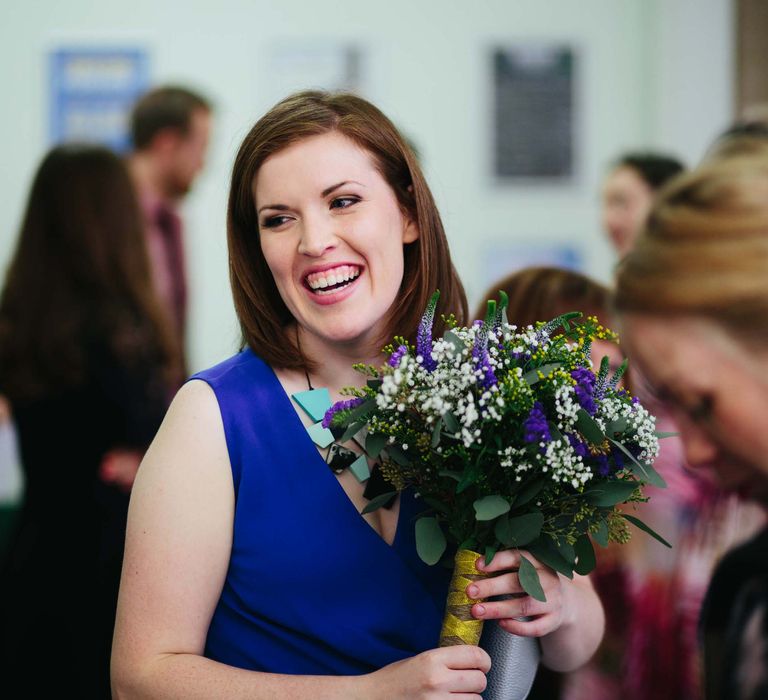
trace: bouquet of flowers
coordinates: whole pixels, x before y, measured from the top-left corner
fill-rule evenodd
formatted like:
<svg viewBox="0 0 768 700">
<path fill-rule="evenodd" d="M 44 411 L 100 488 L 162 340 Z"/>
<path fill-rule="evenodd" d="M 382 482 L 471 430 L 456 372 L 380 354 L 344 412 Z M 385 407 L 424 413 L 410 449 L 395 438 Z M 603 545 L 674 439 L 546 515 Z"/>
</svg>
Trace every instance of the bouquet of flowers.
<svg viewBox="0 0 768 700">
<path fill-rule="evenodd" d="M 479 556 L 489 562 L 500 548 L 523 548 L 546 565 L 568 577 L 592 571 L 596 562 L 593 543 L 627 542 L 630 522 L 667 544 L 645 524 L 617 506 L 645 500 L 644 485 L 666 486 L 652 465 L 659 448 L 654 417 L 619 384 L 627 361 L 611 374 L 607 357 L 594 373 L 589 350 L 594 339 L 616 340 L 615 334 L 577 312 L 521 329 L 507 323 L 505 295 L 489 303 L 486 318 L 469 327 L 458 327 L 450 317 L 443 338 L 431 337 L 438 295 L 436 291 L 422 319 L 415 348 L 401 337 L 384 350 L 390 356 L 384 367 L 355 366 L 369 378 L 364 389 L 347 389 L 350 399 L 335 404 L 325 416 L 325 426 L 343 432 L 342 441 L 365 432 L 364 445 L 369 457 L 380 459 L 380 468 L 393 489 L 372 500 L 363 512 L 375 510 L 403 489 L 413 489 L 426 508 L 415 524 L 418 555 L 427 563 L 435 564 L 444 556 L 449 543 L 456 546 L 454 575 L 440 644 L 477 643 L 483 625 L 468 613 L 473 602 L 464 593 L 467 584 L 483 575 L 474 565 Z M 545 599 L 534 565 L 521 553 L 518 576 L 525 592 L 539 600 Z"/>
</svg>

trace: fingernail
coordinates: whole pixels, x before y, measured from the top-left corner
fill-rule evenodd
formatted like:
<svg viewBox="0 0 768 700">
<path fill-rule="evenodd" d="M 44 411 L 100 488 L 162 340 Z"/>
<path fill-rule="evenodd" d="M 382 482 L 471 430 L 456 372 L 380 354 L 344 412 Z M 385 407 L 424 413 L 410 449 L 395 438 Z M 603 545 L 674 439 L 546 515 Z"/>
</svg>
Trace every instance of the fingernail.
<svg viewBox="0 0 768 700">
<path fill-rule="evenodd" d="M 485 567 L 485 563 L 483 558 L 479 558 L 475 563 L 476 568 L 479 570 L 483 570 Z"/>
<path fill-rule="evenodd" d="M 474 608 L 475 615 L 479 616 L 483 616 L 485 614 L 486 610 L 484 606 L 482 605 L 476 605 Z"/>
<path fill-rule="evenodd" d="M 478 590 L 477 586 L 471 585 L 468 589 L 468 593 L 469 597 L 473 598 L 477 598 L 479 593 L 479 588 Z"/>
</svg>

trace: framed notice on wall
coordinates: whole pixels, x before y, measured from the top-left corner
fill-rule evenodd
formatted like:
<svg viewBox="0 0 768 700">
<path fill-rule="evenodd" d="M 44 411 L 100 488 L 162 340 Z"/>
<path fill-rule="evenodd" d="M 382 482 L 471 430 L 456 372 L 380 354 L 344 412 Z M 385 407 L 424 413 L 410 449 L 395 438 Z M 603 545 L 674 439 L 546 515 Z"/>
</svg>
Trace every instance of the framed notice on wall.
<svg viewBox="0 0 768 700">
<path fill-rule="evenodd" d="M 119 151 L 125 150 L 129 146 L 128 121 L 133 102 L 149 87 L 149 61 L 145 51 L 135 48 L 86 48 L 61 48 L 52 51 L 49 58 L 50 86 L 50 107 L 49 136 L 53 143 L 68 141 L 85 141 L 101 143 Z"/>
<path fill-rule="evenodd" d="M 555 181 L 567 181 L 575 176 L 575 96 L 576 54 L 572 47 L 559 44 L 524 44 L 494 48 L 491 54 L 493 90 L 493 153 L 494 175 L 498 180 Z"/>
</svg>

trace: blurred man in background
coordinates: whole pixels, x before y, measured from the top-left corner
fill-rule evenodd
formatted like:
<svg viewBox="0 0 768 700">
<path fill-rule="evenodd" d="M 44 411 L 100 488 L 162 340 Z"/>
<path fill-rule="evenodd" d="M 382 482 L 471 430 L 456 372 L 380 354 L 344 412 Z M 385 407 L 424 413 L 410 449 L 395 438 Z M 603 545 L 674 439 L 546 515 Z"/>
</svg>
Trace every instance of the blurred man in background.
<svg viewBox="0 0 768 700">
<path fill-rule="evenodd" d="M 182 221 L 178 209 L 180 203 L 191 189 L 196 178 L 204 166 L 211 126 L 212 106 L 206 98 L 188 89 L 175 86 L 164 86 L 153 89 L 138 100 L 132 112 L 130 125 L 133 150 L 129 155 L 128 165 L 137 190 L 146 221 L 147 243 L 156 293 L 165 308 L 180 348 L 184 348 L 187 313 L 187 284 Z"/>
</svg>

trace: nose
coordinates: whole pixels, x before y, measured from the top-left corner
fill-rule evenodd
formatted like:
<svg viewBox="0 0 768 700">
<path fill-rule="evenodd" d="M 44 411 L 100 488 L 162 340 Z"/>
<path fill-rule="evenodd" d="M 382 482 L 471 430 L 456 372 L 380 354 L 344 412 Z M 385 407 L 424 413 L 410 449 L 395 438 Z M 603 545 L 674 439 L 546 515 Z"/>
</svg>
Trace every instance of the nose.
<svg viewBox="0 0 768 700">
<path fill-rule="evenodd" d="M 706 431 L 686 416 L 678 415 L 676 417 L 678 428 L 683 445 L 687 464 L 693 469 L 706 467 L 715 462 L 718 455 L 718 449 L 716 444 Z"/>
<path fill-rule="evenodd" d="M 337 243 L 337 239 L 332 222 L 321 217 L 307 218 L 302 222 L 301 236 L 298 247 L 298 253 L 312 257 L 320 257 L 328 251 L 333 249 Z"/>
</svg>

